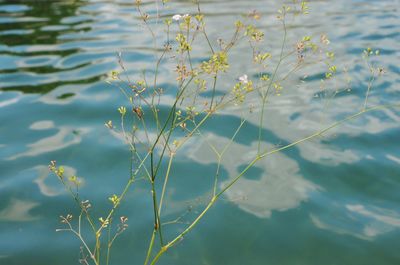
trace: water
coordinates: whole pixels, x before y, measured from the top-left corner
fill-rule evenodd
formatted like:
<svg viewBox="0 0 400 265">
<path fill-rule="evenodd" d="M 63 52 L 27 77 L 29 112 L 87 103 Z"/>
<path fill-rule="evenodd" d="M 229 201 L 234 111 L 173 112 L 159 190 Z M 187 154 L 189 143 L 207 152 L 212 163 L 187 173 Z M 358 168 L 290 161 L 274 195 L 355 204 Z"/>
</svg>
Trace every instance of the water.
<svg viewBox="0 0 400 265">
<path fill-rule="evenodd" d="M 116 108 L 125 102 L 119 91 L 106 83 L 112 70 L 120 70 L 116 54 L 121 51 L 129 76 L 139 79 L 143 69 L 152 69 L 154 61 L 152 40 L 145 34 L 132 1 L 0 1 L 0 264 L 78 264 L 79 242 L 70 234 L 54 232 L 61 227 L 57 216 L 69 213 L 77 214 L 77 210 L 54 176 L 48 175 L 47 165 L 50 160 L 56 160 L 65 165 L 67 173 L 85 177 L 81 194 L 92 201 L 94 215 L 99 216 L 110 207 L 107 197 L 120 191 L 127 178 L 129 163 L 127 147 L 104 127 L 104 122 L 110 119 L 117 120 Z M 321 137 L 269 157 L 258 164 L 226 194 L 191 233 L 162 259 L 161 264 L 400 264 L 398 248 L 400 243 L 399 110 L 390 108 L 381 111 L 371 112 Z M 358 111 L 362 107 L 369 74 L 360 56 L 365 47 L 379 49 L 381 54 L 375 61 L 385 68 L 386 74 L 377 80 L 370 96 L 369 106 L 399 102 L 399 46 L 400 36 L 399 1 L 391 0 L 373 1 L 340 0 L 310 3 L 311 15 L 295 21 L 288 34 L 289 41 L 307 35 L 317 36 L 327 32 L 340 67 L 347 66 L 351 82 L 351 91 L 339 94 L 327 105 L 319 81 L 325 70 L 320 67 L 311 67 L 285 82 L 281 97 L 274 96 L 267 110 L 264 134 L 268 148 L 285 144 L 306 136 L 345 116 Z M 211 188 L 216 164 L 214 156 L 204 139 L 197 137 L 184 148 L 173 167 L 163 220 L 170 221 L 187 212 L 181 223 L 165 226 L 166 236 L 170 238 L 185 227 L 203 207 Z M 254 154 L 248 151 L 256 148 L 258 111 L 259 107 L 254 100 L 253 115 L 239 107 L 224 111 L 209 121 L 203 132 L 205 139 L 219 147 L 227 143 L 240 122 L 241 113 L 245 113 L 248 121 L 232 145 L 222 165 L 220 188 L 242 170 Z M 140 180 L 128 194 L 128 200 L 117 213 L 129 216 L 129 228 L 115 244 L 111 259 L 112 264 L 142 264 L 152 228 L 151 202 L 148 184 Z M 280 4 L 263 1 L 209 1 L 201 4 L 209 25 L 208 32 L 212 40 L 228 36 L 235 20 L 241 18 L 241 14 L 257 9 L 263 15 L 262 26 L 266 33 L 266 47 L 276 54 L 282 37 L 279 25 L 274 18 Z M 221 91 L 230 89 L 233 80 L 245 72 L 251 77 L 252 71 L 245 66 L 249 59 L 245 43 L 234 50 L 231 71 L 220 84 Z M 173 90 L 176 84 L 172 77 L 173 63 L 164 63 L 160 69 L 160 85 Z M 195 8 L 184 0 L 169 5 L 168 14 L 193 13 Z M 200 51 L 193 59 L 198 62 L 207 58 L 204 47 L 197 47 Z M 146 5 L 147 12 L 152 15 L 157 11 L 154 3 Z M 161 105 L 169 105 L 171 93 L 167 92 Z M 346 84 L 339 82 L 337 86 L 342 89 Z M 300 79 L 307 79 L 303 86 Z"/>
</svg>

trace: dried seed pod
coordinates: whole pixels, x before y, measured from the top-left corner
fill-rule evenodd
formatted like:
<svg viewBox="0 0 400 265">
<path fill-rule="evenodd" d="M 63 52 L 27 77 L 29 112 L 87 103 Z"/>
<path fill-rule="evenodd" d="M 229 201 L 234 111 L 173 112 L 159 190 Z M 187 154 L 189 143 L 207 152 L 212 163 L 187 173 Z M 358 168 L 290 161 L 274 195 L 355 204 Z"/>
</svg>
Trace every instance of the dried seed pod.
<svg viewBox="0 0 400 265">
<path fill-rule="evenodd" d="M 142 119 L 143 115 L 143 112 L 141 108 L 139 107 L 134 107 L 132 111 L 137 115 L 139 119 Z"/>
</svg>

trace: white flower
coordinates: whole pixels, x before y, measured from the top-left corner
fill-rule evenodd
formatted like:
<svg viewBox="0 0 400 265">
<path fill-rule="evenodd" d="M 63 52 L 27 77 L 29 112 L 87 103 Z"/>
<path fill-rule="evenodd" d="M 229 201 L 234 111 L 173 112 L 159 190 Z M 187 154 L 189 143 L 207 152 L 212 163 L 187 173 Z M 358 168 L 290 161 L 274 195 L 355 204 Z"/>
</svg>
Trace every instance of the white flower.
<svg viewBox="0 0 400 265">
<path fill-rule="evenodd" d="M 239 77 L 239 81 L 245 84 L 249 83 L 248 82 L 248 77 L 245 73 L 244 75 Z"/>
<path fill-rule="evenodd" d="M 176 21 L 178 21 L 183 17 L 179 14 L 175 14 L 177 15 L 172 16 L 172 19 Z"/>
<path fill-rule="evenodd" d="M 186 14 L 182 16 L 182 18 L 186 18 L 190 16 L 189 14 Z"/>
<path fill-rule="evenodd" d="M 323 34 L 324 35 L 321 35 L 320 39 L 321 43 L 326 44 L 324 45 L 329 45 L 330 44 L 330 40 L 328 39 L 327 35 Z"/>
</svg>

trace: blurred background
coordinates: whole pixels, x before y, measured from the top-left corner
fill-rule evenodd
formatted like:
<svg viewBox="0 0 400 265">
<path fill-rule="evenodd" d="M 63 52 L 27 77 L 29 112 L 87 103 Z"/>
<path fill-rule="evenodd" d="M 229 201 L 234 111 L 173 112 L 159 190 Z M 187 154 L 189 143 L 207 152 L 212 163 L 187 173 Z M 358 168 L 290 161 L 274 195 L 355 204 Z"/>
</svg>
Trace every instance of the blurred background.
<svg viewBox="0 0 400 265">
<path fill-rule="evenodd" d="M 66 167 L 66 174 L 75 174 L 84 179 L 80 195 L 92 202 L 94 216 L 102 216 L 111 206 L 107 198 L 114 193 L 119 193 L 129 177 L 129 149 L 119 138 L 103 125 L 108 120 L 118 121 L 117 107 L 127 103 L 122 94 L 108 83 L 111 71 L 121 71 L 117 56 L 120 51 L 129 78 L 140 80 L 144 69 L 154 69 L 155 58 L 152 39 L 143 26 L 133 1 L 84 0 L 62 1 L 16 0 L 0 0 L 0 265 L 78 264 L 80 243 L 72 234 L 54 232 L 61 227 L 59 216 L 71 213 L 75 216 L 80 212 L 56 178 L 48 173 L 49 160 L 55 160 Z M 161 259 L 160 264 L 188 265 L 301 264 L 400 264 L 400 147 L 400 110 L 390 108 L 368 113 L 321 137 L 270 157 L 257 164 L 224 196 L 191 233 Z M 306 136 L 362 108 L 368 83 L 371 75 L 362 58 L 363 50 L 368 47 L 380 50 L 380 56 L 371 60 L 385 69 L 385 74 L 377 79 L 371 92 L 368 106 L 398 103 L 400 78 L 400 23 L 399 0 L 347 0 L 329 1 L 321 0 L 309 2 L 310 14 L 289 22 L 287 50 L 292 49 L 297 41 L 307 34 L 318 40 L 321 34 L 327 34 L 330 41 L 329 49 L 335 52 L 337 66 L 348 71 L 338 73 L 339 81 L 320 87 L 326 70 L 322 65 L 311 66 L 284 81 L 281 96 L 273 96 L 266 112 L 264 133 L 266 147 L 273 148 Z M 204 137 L 192 139 L 177 157 L 172 173 L 163 221 L 172 221 L 184 214 L 179 223 L 164 226 L 167 238 L 171 239 L 201 210 L 210 194 L 216 165 L 216 159 L 204 139 L 219 146 L 228 143 L 244 114 L 248 121 L 232 145 L 222 164 L 220 188 L 245 167 L 255 153 L 259 107 L 255 98 L 250 98 L 251 114 L 242 106 L 235 106 L 213 117 L 202 131 Z M 228 39 L 234 27 L 234 22 L 256 9 L 261 15 L 260 24 L 265 33 L 265 50 L 277 57 L 282 38 L 282 29 L 276 18 L 277 11 L 284 1 L 265 1 L 210 0 L 200 1 L 211 41 L 216 47 L 218 38 Z M 142 264 L 153 227 L 149 184 L 139 180 L 132 188 L 117 214 L 129 217 L 129 229 L 116 241 L 111 257 L 111 264 Z M 245 74 L 254 79 L 248 45 L 244 42 L 231 51 L 231 68 L 218 85 L 219 91 L 229 91 L 238 77 Z M 159 82 L 166 92 L 161 101 L 162 106 L 170 105 L 176 85 L 173 60 L 167 60 L 161 65 Z M 164 19 L 175 14 L 193 14 L 198 9 L 189 1 L 172 1 L 164 8 L 158 3 Z M 193 53 L 194 62 L 201 62 L 209 56 L 205 45 L 198 45 Z M 151 17 L 157 13 L 157 2 L 144 1 L 143 8 Z M 159 27 L 155 34 L 163 37 L 163 28 Z M 156 22 L 150 19 L 150 25 L 156 29 Z M 337 90 L 343 91 L 328 101 Z M 212 94 L 206 92 L 202 97 L 206 99 Z M 172 25 L 173 33 L 178 26 Z"/>
</svg>

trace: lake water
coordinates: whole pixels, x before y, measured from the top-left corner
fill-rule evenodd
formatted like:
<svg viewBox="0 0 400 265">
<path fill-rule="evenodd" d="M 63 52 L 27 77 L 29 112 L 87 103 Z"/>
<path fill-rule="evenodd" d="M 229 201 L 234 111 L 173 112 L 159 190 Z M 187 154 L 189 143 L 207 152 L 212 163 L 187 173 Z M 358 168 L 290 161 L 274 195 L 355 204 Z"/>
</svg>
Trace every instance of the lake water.
<svg viewBox="0 0 400 265">
<path fill-rule="evenodd" d="M 122 94 L 108 83 L 111 71 L 120 69 L 116 54 L 120 51 L 128 74 L 132 79 L 140 79 L 144 69 L 154 69 L 154 45 L 139 19 L 133 1 L 87 0 L 62 1 L 0 0 L 0 265 L 78 264 L 80 243 L 72 234 L 54 232 L 61 226 L 58 216 L 72 213 L 75 217 L 79 212 L 54 175 L 49 175 L 47 165 L 51 159 L 65 166 L 67 174 L 75 174 L 85 179 L 80 194 L 92 202 L 94 216 L 102 216 L 111 206 L 107 198 L 121 190 L 129 175 L 129 151 L 120 138 L 105 128 L 104 123 L 111 119 L 118 123 L 117 107 L 127 103 Z M 190 233 L 161 259 L 160 264 L 188 265 L 307 264 L 400 265 L 400 108 L 387 108 L 379 111 L 370 112 L 320 137 L 269 157 L 261 161 L 233 186 Z M 339 81 L 321 89 L 320 79 L 325 75 L 325 66 L 311 66 L 304 72 L 298 72 L 285 82 L 280 96 L 274 95 L 266 110 L 264 131 L 265 147 L 271 148 L 295 141 L 327 126 L 336 120 L 361 110 L 370 75 L 362 59 L 362 51 L 368 47 L 380 50 L 380 56 L 372 59 L 384 68 L 386 74 L 376 79 L 367 106 L 398 103 L 400 99 L 400 13 L 398 0 L 369 1 L 365 0 L 321 0 L 310 3 L 310 15 L 290 21 L 288 49 L 293 48 L 293 41 L 307 35 L 319 40 L 320 34 L 328 34 L 330 41 L 329 49 L 335 52 L 338 66 L 348 68 L 349 84 Z M 232 144 L 222 164 L 219 188 L 223 187 L 247 165 L 257 144 L 259 103 L 251 98 L 252 114 L 242 105 L 224 110 L 207 122 L 201 137 L 192 138 L 176 158 L 172 171 L 162 222 L 169 222 L 185 214 L 177 224 L 165 225 L 166 236 L 169 240 L 202 210 L 212 188 L 216 159 L 206 142 L 220 147 L 229 142 L 243 115 L 248 119 L 242 131 Z M 235 21 L 253 10 L 258 10 L 262 17 L 260 23 L 265 33 L 265 46 L 276 58 L 282 37 L 282 31 L 275 17 L 281 1 L 242 1 L 213 0 L 202 3 L 211 42 L 217 47 L 217 38 L 227 39 Z M 111 264 L 142 264 L 152 230 L 152 215 L 150 189 L 147 181 L 137 181 L 117 214 L 129 216 L 129 228 L 116 242 L 111 257 Z M 252 79 L 253 70 L 248 68 L 248 48 L 245 42 L 232 50 L 231 70 L 217 86 L 220 91 L 229 90 L 238 76 L 248 74 Z M 176 84 L 173 63 L 168 62 L 160 66 L 159 82 L 167 91 L 160 104 L 168 107 Z M 197 12 L 189 1 L 172 1 L 165 12 L 169 15 Z M 209 56 L 201 45 L 192 59 L 199 63 Z M 153 16 L 157 6 L 152 2 L 145 5 L 146 12 Z M 345 90 L 331 100 L 327 100 L 337 89 Z M 207 100 L 211 94 L 206 92 L 202 97 Z M 347 79 L 342 70 L 338 77 Z"/>
</svg>

